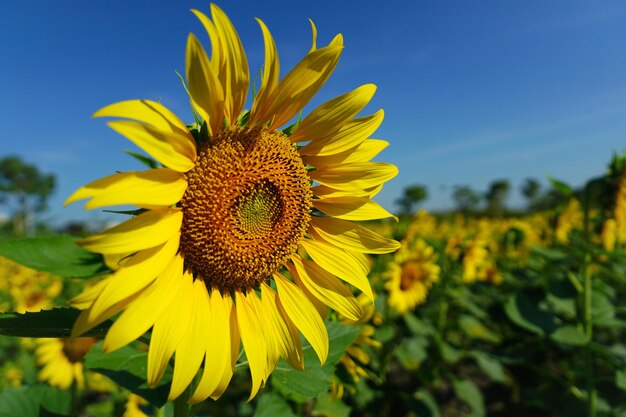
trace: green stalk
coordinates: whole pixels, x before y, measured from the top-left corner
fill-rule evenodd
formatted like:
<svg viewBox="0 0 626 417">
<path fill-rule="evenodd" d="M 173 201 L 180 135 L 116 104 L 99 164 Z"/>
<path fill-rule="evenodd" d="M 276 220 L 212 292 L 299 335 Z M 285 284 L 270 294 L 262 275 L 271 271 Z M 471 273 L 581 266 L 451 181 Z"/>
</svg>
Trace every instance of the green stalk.
<svg viewBox="0 0 626 417">
<path fill-rule="evenodd" d="M 595 382 L 593 360 L 593 353 L 591 348 L 591 344 L 593 335 L 592 310 L 592 277 L 590 265 L 590 257 L 588 254 L 585 259 L 584 274 L 584 327 L 588 342 L 585 348 L 586 360 L 586 373 L 588 397 L 588 417 L 595 417 L 596 413 L 596 409 L 597 391 L 595 386 Z"/>
</svg>

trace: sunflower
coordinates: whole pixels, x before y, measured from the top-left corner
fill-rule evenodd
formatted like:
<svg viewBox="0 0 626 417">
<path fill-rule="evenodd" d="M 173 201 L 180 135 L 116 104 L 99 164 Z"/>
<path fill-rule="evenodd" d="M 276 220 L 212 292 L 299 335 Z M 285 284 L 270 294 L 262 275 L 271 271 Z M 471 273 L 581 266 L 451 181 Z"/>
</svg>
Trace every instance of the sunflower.
<svg viewBox="0 0 626 417">
<path fill-rule="evenodd" d="M 425 301 L 430 287 L 439 280 L 440 272 L 440 267 L 436 264 L 437 256 L 433 248 L 421 239 L 417 239 L 411 246 L 406 245 L 396 253 L 393 261 L 389 263 L 385 276 L 387 280 L 385 287 L 389 291 L 388 305 L 402 315 Z"/>
<path fill-rule="evenodd" d="M 583 220 L 583 215 L 580 203 L 575 198 L 571 198 L 568 202 L 561 215 L 557 218 L 555 230 L 555 235 L 557 242 L 565 244 L 569 243 L 570 238 L 569 236 L 571 231 L 582 226 Z"/>
<path fill-rule="evenodd" d="M 364 85 L 320 105 L 302 120 L 285 128 L 330 77 L 343 50 L 343 38 L 339 34 L 326 46 L 317 48 L 314 24 L 312 48 L 286 76 L 279 81 L 279 60 L 273 38 L 265 24 L 258 19 L 265 43 L 265 63 L 250 111 L 242 112 L 250 84 L 246 55 L 232 23 L 221 9 L 211 4 L 211 18 L 193 9 L 209 35 L 212 51 L 210 59 L 196 36 L 189 34 L 186 52 L 186 81 L 196 124 L 188 126 L 162 104 L 146 100 L 123 101 L 98 110 L 95 116 L 126 119 L 109 122 L 110 127 L 140 147 L 163 166 L 140 172 L 118 173 L 86 185 L 70 196 L 66 203 L 89 198 L 85 208 L 131 204 L 139 207 L 137 215 L 105 232 L 87 237 L 80 243 L 88 250 L 119 259 L 119 267 L 108 277 L 80 294 L 73 303 L 83 309 L 72 331 L 76 336 L 121 312 L 104 339 L 104 351 L 112 351 L 129 343 L 151 329 L 147 375 L 149 385 L 157 384 L 173 354 L 175 359 L 169 399 L 175 399 L 187 388 L 204 363 L 201 376 L 189 402 L 220 397 L 230 381 L 242 343 L 252 378 L 251 399 L 266 381 L 281 356 L 295 368 L 304 368 L 300 332 L 308 340 L 323 364 L 328 354 L 328 336 L 323 319 L 327 305 L 350 319 L 359 320 L 363 310 L 344 281 L 373 298 L 368 278 L 369 264 L 366 255 L 396 251 L 400 243 L 380 236 L 354 221 L 388 218 L 392 215 L 371 199 L 398 171 L 394 165 L 369 161 L 388 145 L 387 141 L 369 138 L 383 120 L 382 110 L 365 117 L 356 117 L 374 95 L 375 85 Z"/>
<path fill-rule="evenodd" d="M 97 340 L 93 338 L 74 338 L 70 339 L 42 339 L 35 352 L 38 365 L 43 366 L 38 375 L 38 379 L 46 382 L 52 386 L 58 387 L 62 389 L 68 389 L 74 382 L 79 389 L 84 388 L 84 369 L 83 365 L 85 356 L 91 347 L 95 344 Z"/>
</svg>

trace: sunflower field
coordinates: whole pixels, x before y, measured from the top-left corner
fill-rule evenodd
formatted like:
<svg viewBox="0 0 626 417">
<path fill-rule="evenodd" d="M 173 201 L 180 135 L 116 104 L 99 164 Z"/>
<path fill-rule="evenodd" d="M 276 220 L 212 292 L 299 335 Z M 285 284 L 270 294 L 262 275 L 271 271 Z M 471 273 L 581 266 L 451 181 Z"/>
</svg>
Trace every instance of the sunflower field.
<svg viewBox="0 0 626 417">
<path fill-rule="evenodd" d="M 239 351 L 232 379 L 219 400 L 208 399 L 192 405 L 190 415 L 205 416 L 521 416 L 525 415 L 626 416 L 626 308 L 622 303 L 626 289 L 624 244 L 626 240 L 626 158 L 615 156 L 606 175 L 593 180 L 577 192 L 558 182 L 564 201 L 556 210 L 496 218 L 460 213 L 430 214 L 423 210 L 398 220 L 370 222 L 371 230 L 403 244 L 395 253 L 367 258 L 374 303 L 364 292 L 356 296 L 364 314 L 355 321 L 330 310 L 322 312 L 329 339 L 328 357 L 322 365 L 310 344 L 302 339 L 303 370 L 294 369 L 282 358 L 255 398 L 249 401 L 251 382 L 246 356 Z M 85 288 L 91 288 L 109 268 L 105 260 L 76 246 L 72 237 L 55 235 L 28 239 L 5 239 L 1 244 L 1 304 L 0 331 L 8 336 L 0 337 L 0 416 L 111 416 L 176 415 L 176 404 L 167 400 L 173 370 L 170 362 L 157 386 L 149 386 L 146 377 L 150 331 L 131 344 L 104 354 L 101 340 L 115 320 L 107 320 L 79 338 L 69 337 L 79 311 L 67 306 Z"/>
<path fill-rule="evenodd" d="M 144 170 L 120 172 L 85 184 L 67 198 L 66 205 L 85 200 L 86 210 L 106 208 L 120 220 L 111 228 L 76 228 L 62 234 L 34 225 L 25 211 L 15 218 L 15 232 L 0 236 L 0 417 L 115 416 L 242 416 L 246 417 L 347 416 L 626 416 L 626 155 L 614 154 L 606 172 L 577 189 L 552 178 L 549 205 L 530 205 L 528 210 L 507 211 L 497 204 L 435 213 L 413 210 L 409 192 L 398 217 L 375 201 L 376 194 L 399 172 L 395 164 L 373 160 L 391 143 L 371 137 L 385 118 L 382 109 L 366 116 L 359 115 L 373 98 L 377 87 L 368 83 L 323 103 L 305 115 L 304 108 L 335 70 L 344 46 L 341 33 L 321 47 L 312 21 L 312 47 L 281 79 L 277 49 L 270 30 L 259 18 L 266 58 L 255 83 L 251 81 L 246 55 L 234 25 L 220 8 L 212 4 L 210 16 L 192 10 L 207 33 L 203 42 L 191 33 L 187 39 L 185 76 L 180 76 L 191 105 L 190 125 L 161 103 L 149 100 L 118 101 L 95 112 L 94 117 L 114 118 L 106 124 L 145 153 L 128 152 Z M 39 189 L 48 193 L 54 181 L 47 179 Z M 211 54 L 202 45 L 209 41 Z"/>
</svg>

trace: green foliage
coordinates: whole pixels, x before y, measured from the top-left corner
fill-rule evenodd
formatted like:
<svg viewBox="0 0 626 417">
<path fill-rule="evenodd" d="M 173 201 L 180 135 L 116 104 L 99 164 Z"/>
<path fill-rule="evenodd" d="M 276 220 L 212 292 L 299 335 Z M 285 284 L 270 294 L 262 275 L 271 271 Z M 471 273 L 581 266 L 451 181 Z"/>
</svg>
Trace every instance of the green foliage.
<svg viewBox="0 0 626 417">
<path fill-rule="evenodd" d="M 70 402 L 70 392 L 55 388 L 42 384 L 38 384 L 29 387 L 9 388 L 0 393 L 0 417 L 28 417 L 51 416 L 69 416 L 71 403 Z"/>
<path fill-rule="evenodd" d="M 103 353 L 101 344 L 96 344 L 89 352 L 86 357 L 85 366 L 89 369 L 105 375 L 119 385 L 144 398 L 151 404 L 157 407 L 163 406 L 167 400 L 172 374 L 171 367 L 166 368 L 163 378 L 157 386 L 153 388 L 148 387 L 146 380 L 147 368 L 147 352 L 142 352 L 131 346 L 126 346 L 109 353 Z"/>
<path fill-rule="evenodd" d="M 6 156 L 0 160 L 0 202 L 9 206 L 14 205 L 14 230 L 17 236 L 27 234 L 32 235 L 34 231 L 34 213 L 42 211 L 46 208 L 47 200 L 54 190 L 56 184 L 55 175 L 41 173 L 36 166 L 26 163 L 18 156 Z"/>
<path fill-rule="evenodd" d="M 68 278 L 82 278 L 91 277 L 97 274 L 110 272 L 104 264 L 102 256 L 85 250 L 76 244 L 76 239 L 69 236 L 60 235 L 54 236 L 8 240 L 0 243 L 0 255 L 22 265 L 37 270 Z"/>
<path fill-rule="evenodd" d="M 68 308 L 55 308 L 51 310 L 45 310 L 40 312 L 12 313 L 0 313 L 0 335 L 24 337 L 63 338 L 67 338 L 71 336 L 71 329 L 81 311 Z M 106 321 L 90 330 L 81 336 L 86 337 L 104 337 L 106 333 L 111 325 L 111 321 Z"/>
<path fill-rule="evenodd" d="M 272 386 L 286 397 L 297 402 L 303 402 L 311 398 L 325 393 L 329 388 L 331 377 L 334 373 L 335 365 L 344 353 L 349 345 L 353 342 L 361 330 L 359 326 L 347 326 L 332 322 L 327 322 L 329 341 L 329 352 L 327 360 L 324 365 L 321 365 L 312 347 L 307 342 L 303 346 L 303 353 L 305 368 L 302 372 L 290 367 L 282 358 L 278 363 L 276 369 L 272 374 L 271 379 Z"/>
</svg>

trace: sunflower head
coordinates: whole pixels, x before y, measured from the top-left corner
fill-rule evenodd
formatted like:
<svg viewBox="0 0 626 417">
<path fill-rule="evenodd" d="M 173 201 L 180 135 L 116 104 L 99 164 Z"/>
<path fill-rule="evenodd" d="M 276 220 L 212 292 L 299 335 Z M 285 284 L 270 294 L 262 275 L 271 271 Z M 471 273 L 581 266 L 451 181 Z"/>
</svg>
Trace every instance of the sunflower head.
<svg viewBox="0 0 626 417">
<path fill-rule="evenodd" d="M 93 182 L 77 190 L 66 202 L 88 199 L 87 208 L 130 204 L 139 207 L 138 215 L 110 229 L 80 241 L 86 249 L 102 254 L 115 265 L 113 273 L 75 298 L 73 304 L 83 310 L 72 331 L 76 336 L 121 312 L 102 343 L 106 352 L 126 345 L 152 328 L 148 359 L 148 384 L 156 385 L 173 355 L 175 359 L 170 398 L 177 398 L 203 368 L 190 402 L 221 397 L 232 376 L 242 343 L 245 350 L 252 379 L 251 399 L 266 381 L 281 356 L 299 370 L 304 367 L 300 333 L 309 341 L 322 363 L 328 355 L 328 335 L 323 319 L 327 306 L 354 322 L 362 319 L 363 311 L 351 287 L 358 289 L 372 299 L 367 255 L 394 252 L 400 245 L 355 222 L 393 217 L 371 199 L 397 172 L 395 165 L 370 161 L 389 144 L 385 141 L 370 138 L 383 120 L 382 110 L 368 116 L 356 117 L 373 97 L 376 87 L 369 83 L 323 103 L 291 128 L 284 128 L 306 105 L 331 75 L 343 50 L 343 37 L 337 34 L 327 46 L 318 47 L 314 25 L 312 46 L 296 66 L 281 79 L 277 49 L 269 29 L 259 20 L 266 52 L 260 86 L 248 111 L 242 114 L 248 94 L 249 73 L 246 55 L 234 26 L 222 10 L 211 4 L 211 17 L 193 9 L 206 31 L 211 44 L 211 57 L 193 33 L 187 39 L 186 74 L 189 98 L 195 114 L 201 119 L 191 128 L 162 104 L 148 100 L 132 100 L 109 105 L 94 116 L 120 118 L 108 125 L 140 147 L 163 166 L 152 170 L 120 173 Z"/>
<path fill-rule="evenodd" d="M 181 233 L 181 251 L 184 256 L 186 265 L 194 274 L 203 278 L 208 286 L 225 291 L 248 291 L 266 281 L 294 254 L 309 225 L 312 193 L 306 169 L 301 157 L 283 133 L 263 128 L 240 128 L 235 130 L 225 130 L 218 136 L 199 149 L 197 162 L 194 168 L 187 173 L 188 187 L 180 203 L 183 213 Z"/>
</svg>

